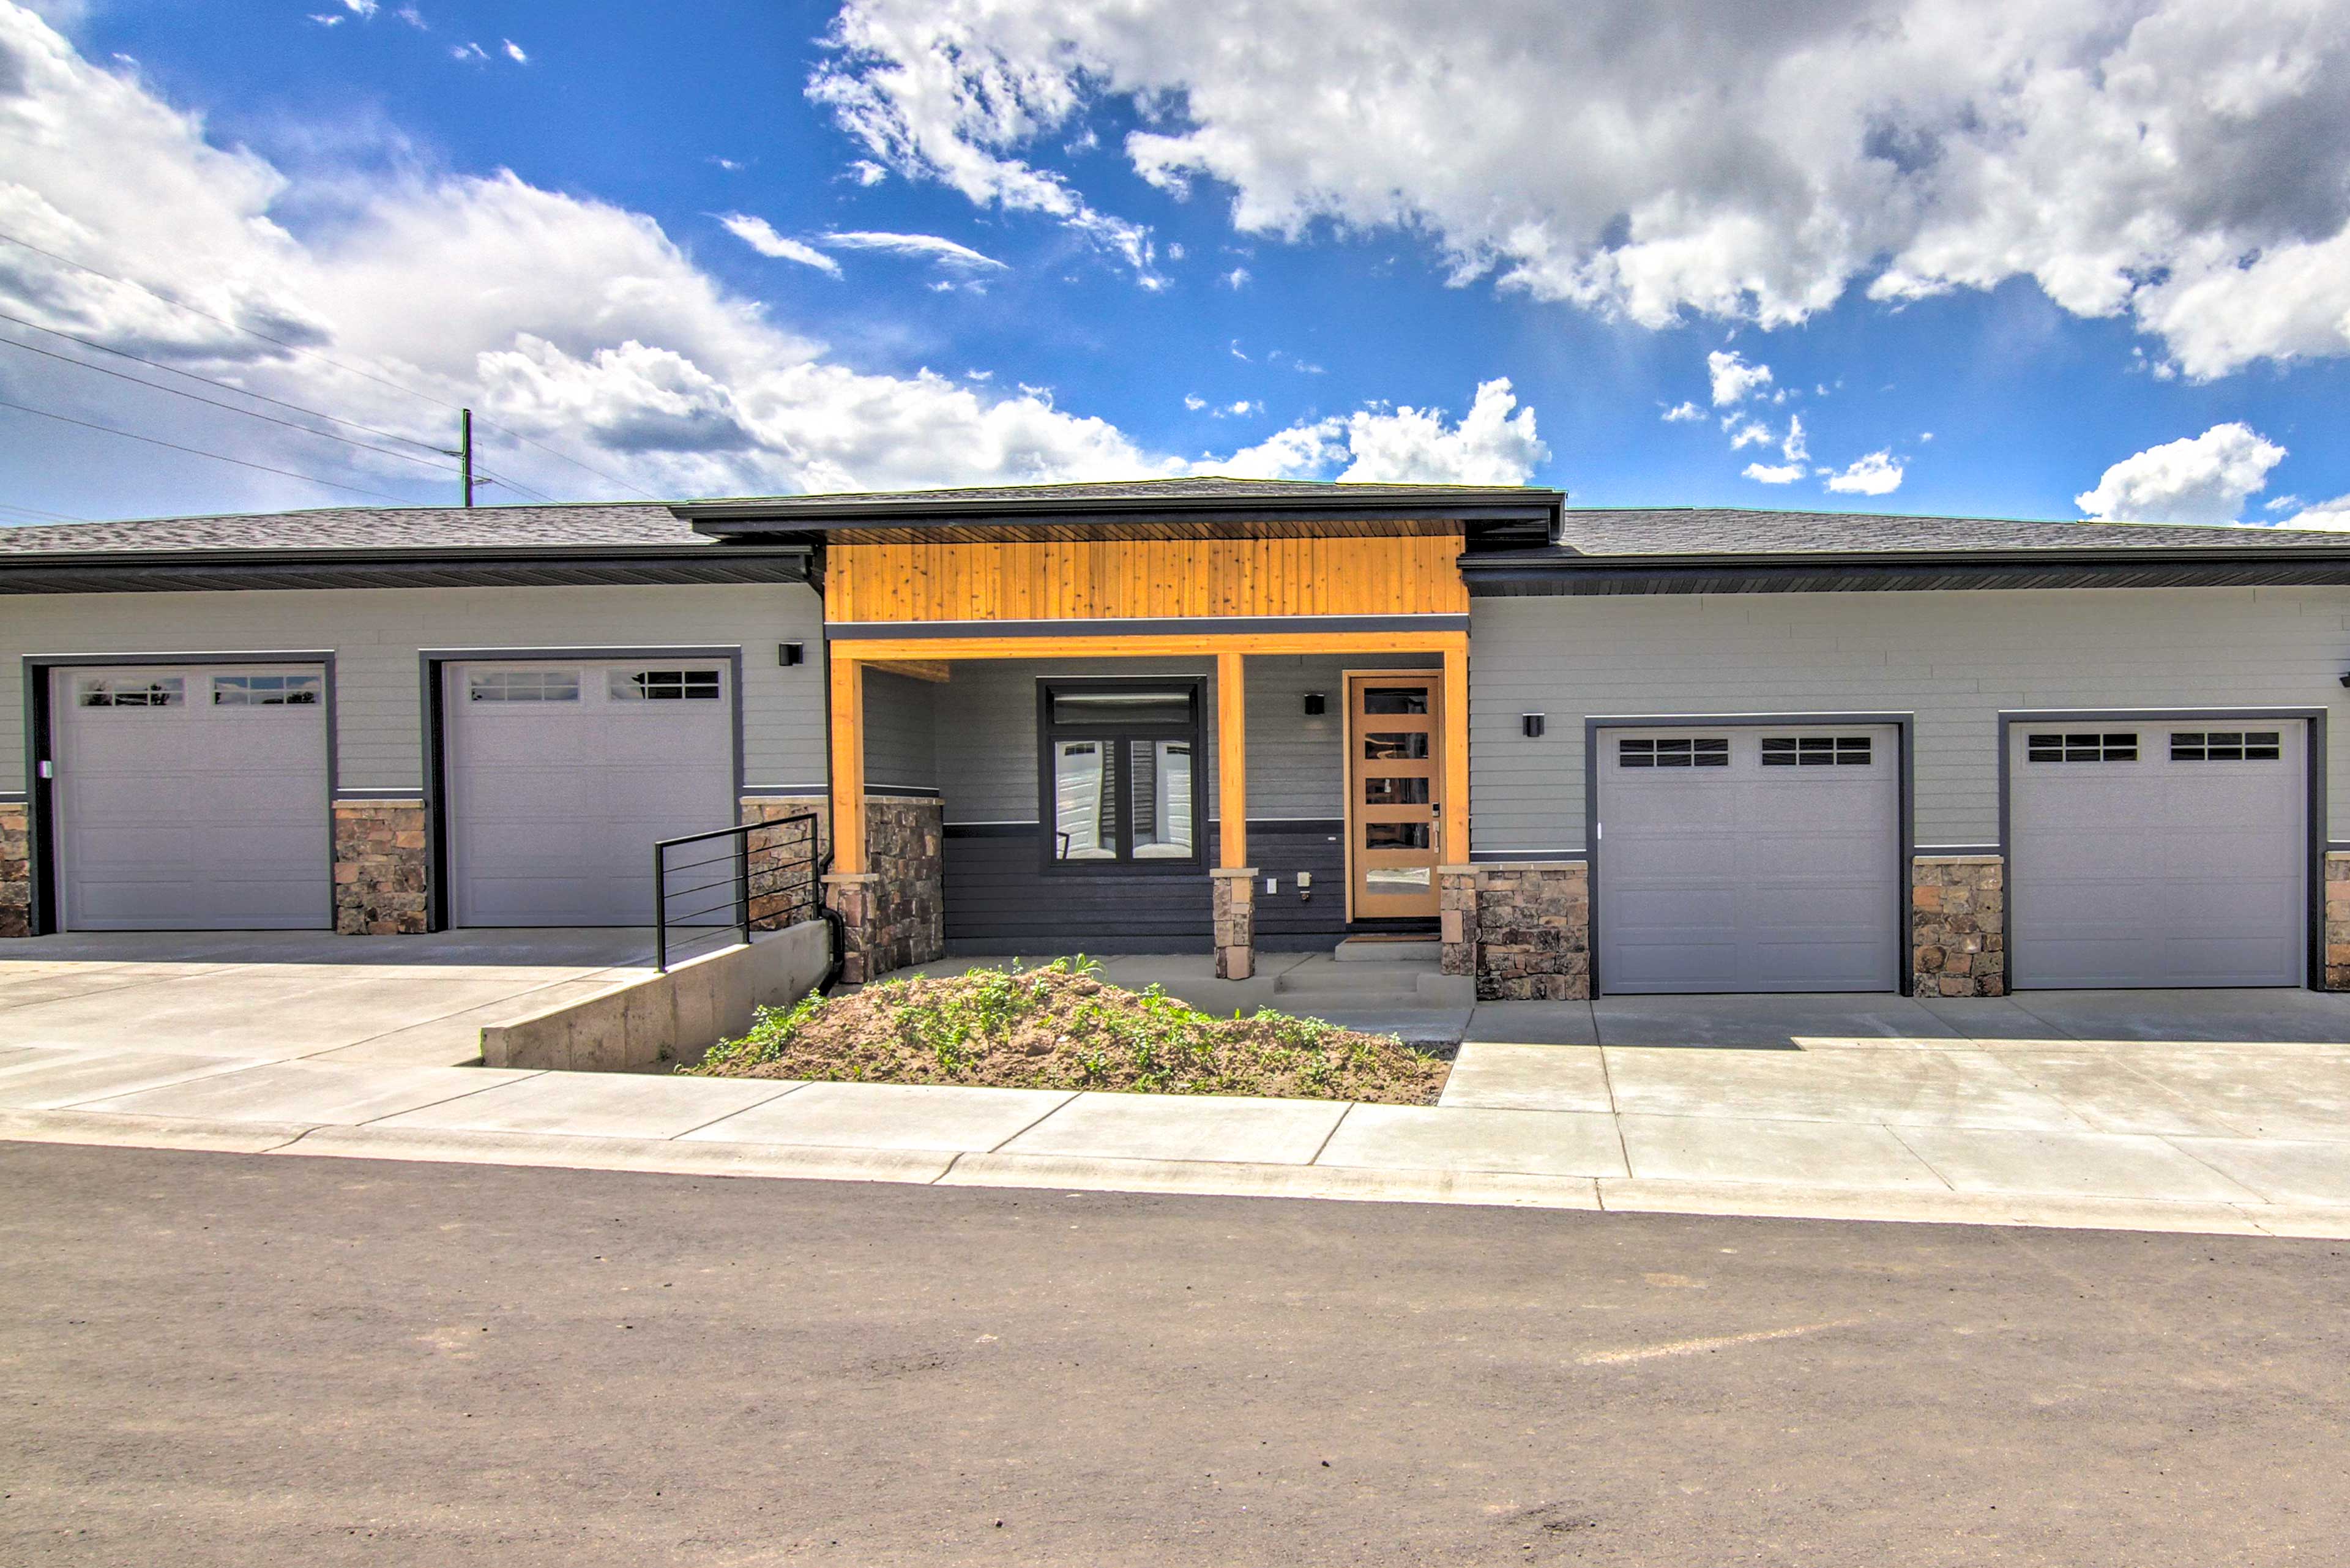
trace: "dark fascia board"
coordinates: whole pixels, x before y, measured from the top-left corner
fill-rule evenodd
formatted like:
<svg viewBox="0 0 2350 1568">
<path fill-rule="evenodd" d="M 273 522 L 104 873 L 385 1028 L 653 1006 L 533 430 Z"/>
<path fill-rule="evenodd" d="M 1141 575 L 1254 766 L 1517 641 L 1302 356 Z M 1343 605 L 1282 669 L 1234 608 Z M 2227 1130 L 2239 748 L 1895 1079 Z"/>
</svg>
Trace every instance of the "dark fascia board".
<svg viewBox="0 0 2350 1568">
<path fill-rule="evenodd" d="M 2076 549 L 1627 556 L 1465 555 L 1459 563 L 1472 597 L 1849 591 L 1911 591 L 2099 587 L 2324 586 L 2350 584 L 2350 549 L 2269 547 Z"/>
<path fill-rule="evenodd" d="M 810 575 L 810 551 L 797 545 L 589 545 L 402 549 L 303 549 L 47 552 L 0 553 L 0 594 L 201 590 L 662 583 L 806 582 Z"/>
<path fill-rule="evenodd" d="M 1060 501 L 1039 499 L 896 500 L 842 504 L 810 498 L 752 499 L 681 503 L 669 508 L 674 515 L 709 535 L 801 535 L 815 537 L 837 531 L 924 524 L 944 526 L 1019 522 L 1069 526 L 1160 524 L 1242 524 L 1279 520 L 1378 521 L 1457 521 L 1471 526 L 1537 523 L 1554 538 L 1566 493 L 1554 489 L 1464 489 L 1456 494 L 1369 493 L 1353 496 L 1318 493 L 1295 496 L 1102 499 Z"/>
</svg>

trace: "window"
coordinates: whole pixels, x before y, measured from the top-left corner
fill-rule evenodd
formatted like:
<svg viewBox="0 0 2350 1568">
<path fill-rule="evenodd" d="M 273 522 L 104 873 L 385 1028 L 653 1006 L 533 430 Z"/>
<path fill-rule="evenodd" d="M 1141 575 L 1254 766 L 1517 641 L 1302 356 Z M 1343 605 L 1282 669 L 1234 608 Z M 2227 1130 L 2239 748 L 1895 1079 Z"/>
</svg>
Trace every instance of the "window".
<svg viewBox="0 0 2350 1568">
<path fill-rule="evenodd" d="M 714 670 L 614 670 L 608 673 L 608 695 L 614 701 L 717 701 L 721 695 L 719 672 Z"/>
<path fill-rule="evenodd" d="M 1430 756 L 1430 735 L 1425 732 L 1367 732 L 1364 737 L 1364 756 L 1368 761 L 1411 761 L 1427 760 Z"/>
<path fill-rule="evenodd" d="M 184 702 L 184 680 L 177 676 L 161 678 L 81 678 L 76 685 L 76 705 L 86 708 L 176 708 Z"/>
<path fill-rule="evenodd" d="M 223 675 L 213 678 L 212 699 L 215 706 L 276 707 L 317 706 L 323 699 L 323 679 L 317 675 L 295 674 L 272 674 L 265 675 Z"/>
<path fill-rule="evenodd" d="M 2170 760 L 2174 762 L 2275 761 L 2281 758 L 2281 732 L 2174 732 L 2170 737 Z"/>
<path fill-rule="evenodd" d="M 1361 692 L 1363 712 L 1367 715 L 1426 715 L 1429 711 L 1429 693 L 1426 686 L 1389 687 L 1369 686 Z"/>
<path fill-rule="evenodd" d="M 2138 735 L 2135 732 L 2067 732 L 2064 733 L 2034 733 L 2028 736 L 2026 757 L 2030 763 L 2137 762 Z"/>
<path fill-rule="evenodd" d="M 1873 758 L 1870 736 L 1840 736 L 1765 737 L 1761 741 L 1761 764 L 1766 767 L 1868 765 Z"/>
<path fill-rule="evenodd" d="M 1385 776 L 1370 776 L 1364 780 L 1365 798 L 1363 804 L 1367 805 L 1404 805 L 1430 804 L 1430 782 L 1428 778 Z"/>
<path fill-rule="evenodd" d="M 468 700 L 473 702 L 568 702 L 579 701 L 580 689 L 579 673 L 575 670 L 513 670 L 483 671 L 468 676 Z"/>
<path fill-rule="evenodd" d="M 1040 813 L 1045 825 L 1044 856 L 1048 865 L 1073 869 L 1090 866 L 1170 868 L 1200 865 L 1205 803 L 1198 779 L 1205 750 L 1201 733 L 1202 680 L 1075 680 L 1040 683 Z"/>
<path fill-rule="evenodd" d="M 1656 768 L 1726 767 L 1729 763 L 1729 742 L 1727 737 L 1678 737 L 1659 739 L 1627 738 L 1619 741 L 1618 762 L 1621 768 Z"/>
</svg>

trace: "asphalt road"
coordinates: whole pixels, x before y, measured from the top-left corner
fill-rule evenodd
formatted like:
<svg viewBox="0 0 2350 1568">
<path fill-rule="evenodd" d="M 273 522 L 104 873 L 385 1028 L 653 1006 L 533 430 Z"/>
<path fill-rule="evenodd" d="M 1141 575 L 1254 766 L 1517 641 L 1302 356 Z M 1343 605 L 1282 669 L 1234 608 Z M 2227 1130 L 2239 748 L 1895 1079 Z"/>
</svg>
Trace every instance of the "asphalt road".
<svg viewBox="0 0 2350 1568">
<path fill-rule="evenodd" d="M 2339 1243 L 863 1186 L 0 1145 L 0 1560 L 11 1564 L 1139 1564 L 1366 1563 L 2211 1564 L 2340 1562 L 2350 1511 L 2350 1248 Z"/>
</svg>

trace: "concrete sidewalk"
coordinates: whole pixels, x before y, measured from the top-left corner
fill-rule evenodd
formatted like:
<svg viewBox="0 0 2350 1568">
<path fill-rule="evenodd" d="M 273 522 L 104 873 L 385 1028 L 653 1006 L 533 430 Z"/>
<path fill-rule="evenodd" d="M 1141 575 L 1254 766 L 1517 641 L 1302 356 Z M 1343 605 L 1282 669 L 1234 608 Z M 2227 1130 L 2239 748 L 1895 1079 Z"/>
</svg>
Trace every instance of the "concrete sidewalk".
<svg viewBox="0 0 2350 1568">
<path fill-rule="evenodd" d="M 2350 1048 L 2325 1042 L 2239 1044 L 1879 1036 L 1807 1036 L 1781 1048 L 1469 1044 L 1438 1106 L 504 1071 L 334 1059 L 245 1059 L 186 1050 L 18 1046 L 0 1050 L 0 1138 L 298 1155 L 858 1180 L 2350 1238 Z"/>
</svg>

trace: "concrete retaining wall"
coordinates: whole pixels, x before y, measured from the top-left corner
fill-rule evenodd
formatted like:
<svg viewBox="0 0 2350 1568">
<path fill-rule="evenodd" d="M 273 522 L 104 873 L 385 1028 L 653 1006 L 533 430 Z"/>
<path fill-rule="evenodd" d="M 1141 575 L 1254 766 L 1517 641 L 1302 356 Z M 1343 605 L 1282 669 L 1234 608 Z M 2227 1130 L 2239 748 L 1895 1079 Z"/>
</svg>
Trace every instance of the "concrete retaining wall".
<svg viewBox="0 0 2350 1568">
<path fill-rule="evenodd" d="M 482 1030 L 484 1064 L 492 1067 L 588 1071 L 642 1071 L 696 1058 L 714 1042 L 745 1033 L 758 1006 L 786 1007 L 811 991 L 822 978 L 828 961 L 828 929 L 822 920 L 811 920 L 775 932 L 755 933 L 752 941 L 682 961 L 670 970 L 518 1021 Z"/>
</svg>

